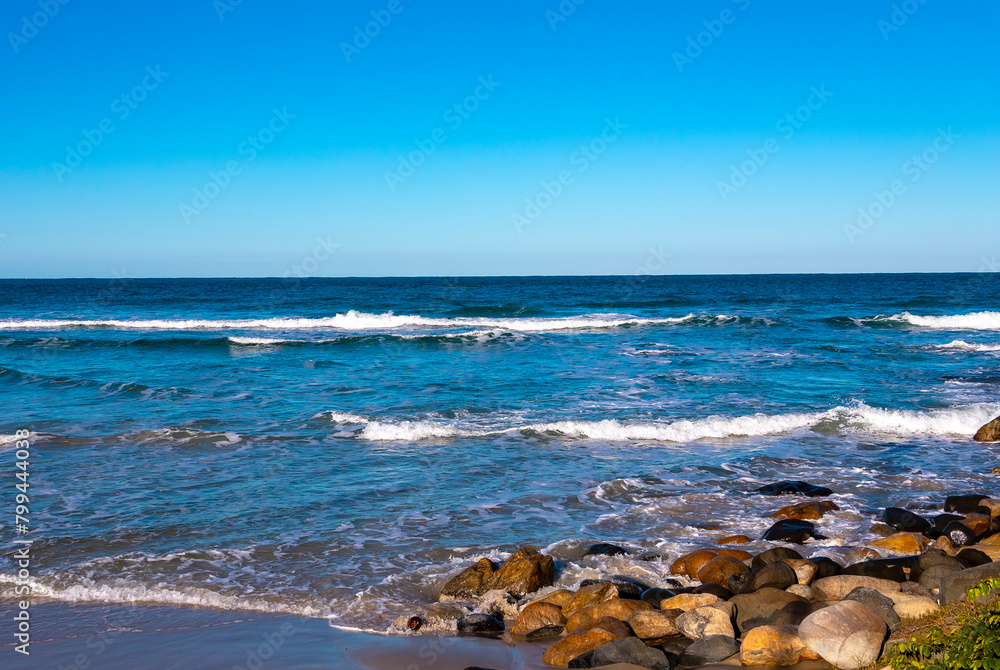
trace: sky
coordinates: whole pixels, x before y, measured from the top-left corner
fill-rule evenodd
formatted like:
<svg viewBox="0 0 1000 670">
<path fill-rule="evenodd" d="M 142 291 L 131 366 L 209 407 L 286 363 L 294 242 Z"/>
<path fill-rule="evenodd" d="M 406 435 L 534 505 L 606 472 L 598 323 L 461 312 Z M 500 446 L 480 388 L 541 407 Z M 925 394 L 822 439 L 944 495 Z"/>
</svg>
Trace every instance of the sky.
<svg viewBox="0 0 1000 670">
<path fill-rule="evenodd" d="M 758 273 L 811 272 L 970 272 L 999 269 L 1000 245 L 1000 3 L 980 0 L 735 0 L 610 2 L 606 0 L 354 0 L 343 2 L 236 0 L 123 1 L 7 0 L 0 9 L 0 129 L 0 277 L 347 276 Z"/>
</svg>

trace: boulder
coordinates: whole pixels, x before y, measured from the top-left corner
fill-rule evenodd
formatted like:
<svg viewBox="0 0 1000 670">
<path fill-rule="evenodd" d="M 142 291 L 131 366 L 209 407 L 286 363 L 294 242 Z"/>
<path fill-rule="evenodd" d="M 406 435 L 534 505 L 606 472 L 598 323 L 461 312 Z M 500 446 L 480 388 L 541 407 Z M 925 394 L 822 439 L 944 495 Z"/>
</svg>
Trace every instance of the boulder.
<svg viewBox="0 0 1000 670">
<path fill-rule="evenodd" d="M 551 603 L 563 608 L 570 604 L 575 597 L 575 593 L 567 589 L 559 589 L 531 601 L 531 603 L 544 602 Z"/>
<path fill-rule="evenodd" d="M 712 604 L 721 600 L 719 597 L 712 594 L 681 594 L 662 601 L 659 606 L 661 610 L 678 609 L 685 612 L 700 607 Z"/>
<path fill-rule="evenodd" d="M 805 659 L 816 658 L 815 654 L 809 650 L 798 636 L 796 626 L 758 626 L 745 635 L 740 647 L 740 661 L 742 666 L 757 667 L 781 667 L 794 665 Z"/>
<path fill-rule="evenodd" d="M 720 662 L 738 653 L 740 646 L 735 638 L 719 635 L 713 635 L 699 639 L 687 647 L 679 659 L 679 664 L 687 666 L 697 666 Z"/>
<path fill-rule="evenodd" d="M 806 540 L 815 536 L 815 526 L 810 522 L 791 519 L 784 519 L 771 526 L 761 538 L 766 541 L 777 541 L 801 544 Z"/>
<path fill-rule="evenodd" d="M 915 561 L 915 557 L 898 557 L 900 558 L 870 560 L 850 565 L 843 569 L 842 575 L 854 575 L 901 582 L 906 580 L 906 574 L 904 568 L 910 567 Z"/>
<path fill-rule="evenodd" d="M 900 619 L 918 619 L 936 612 L 940 607 L 932 598 L 914 598 L 894 604 L 894 610 Z"/>
<path fill-rule="evenodd" d="M 816 486 L 803 481 L 782 481 L 759 487 L 756 492 L 771 496 L 796 494 L 811 497 L 831 496 L 833 492 L 830 488 Z"/>
<path fill-rule="evenodd" d="M 601 645 L 622 637 L 600 628 L 594 628 L 582 632 L 569 635 L 549 647 L 543 654 L 543 660 L 546 664 L 561 666 L 567 665 L 571 660 L 588 652 Z"/>
<path fill-rule="evenodd" d="M 472 566 L 465 569 L 446 583 L 441 592 L 442 599 L 470 599 L 485 593 L 488 589 L 484 588 L 491 580 L 497 567 L 495 563 L 486 558 L 482 558 Z"/>
<path fill-rule="evenodd" d="M 739 544 L 745 544 L 751 542 L 751 539 L 744 535 L 734 535 L 725 537 L 715 540 L 715 543 L 720 545 Z"/>
<path fill-rule="evenodd" d="M 730 577 L 735 574 L 743 574 L 751 571 L 743 562 L 733 557 L 726 555 L 718 555 L 706 564 L 698 573 L 697 579 L 704 583 L 712 583 L 722 585 L 728 585 Z"/>
<path fill-rule="evenodd" d="M 809 615 L 827 606 L 827 603 L 795 601 L 788 603 L 777 612 L 769 618 L 770 624 L 775 626 L 788 625 L 798 626 Z"/>
<path fill-rule="evenodd" d="M 729 600 L 734 594 L 731 590 L 719 584 L 708 582 L 695 587 L 692 593 L 701 594 L 705 593 L 714 595 L 723 600 Z"/>
<path fill-rule="evenodd" d="M 812 585 L 814 595 L 817 600 L 826 602 L 843 600 L 851 591 L 860 586 L 872 588 L 878 591 L 901 591 L 899 582 L 858 575 L 843 575 L 843 574 L 824 578 L 814 581 Z"/>
<path fill-rule="evenodd" d="M 801 503 L 795 504 L 784 507 L 769 515 L 770 518 L 801 520 L 810 520 L 822 518 L 824 514 L 830 511 L 836 511 L 841 508 L 831 501 L 808 501 Z"/>
<path fill-rule="evenodd" d="M 701 568 L 718 555 L 718 551 L 702 549 L 681 556 L 671 565 L 670 570 L 671 574 L 687 576 L 692 578 L 696 577 Z"/>
<path fill-rule="evenodd" d="M 668 589 L 656 588 L 652 588 L 642 593 L 641 598 L 644 602 L 646 602 L 657 609 L 662 601 L 673 597 L 678 594 L 676 591 Z"/>
<path fill-rule="evenodd" d="M 768 564 L 755 568 L 749 572 L 740 593 L 752 593 L 763 588 L 774 588 L 783 590 L 792 585 L 797 583 L 797 577 L 793 568 L 784 562 L 777 562 Z"/>
<path fill-rule="evenodd" d="M 962 522 L 965 526 L 974 533 L 977 538 L 982 536 L 989 532 L 991 528 L 991 519 L 985 515 L 975 514 L 969 514 Z"/>
<path fill-rule="evenodd" d="M 887 537 L 891 535 L 895 532 L 893 528 L 883 523 L 877 523 L 870 527 L 868 530 L 869 533 L 877 535 L 881 537 Z"/>
<path fill-rule="evenodd" d="M 531 642 L 537 641 L 552 640 L 550 639 L 561 637 L 565 631 L 565 627 L 558 625 L 550 625 L 533 631 L 525 635 L 525 640 Z"/>
<path fill-rule="evenodd" d="M 622 621 L 614 617 L 609 616 L 605 616 L 597 619 L 584 629 L 577 630 L 576 632 L 598 628 L 605 630 L 619 636 L 623 637 L 632 635 L 632 630 Z"/>
<path fill-rule="evenodd" d="M 753 555 L 749 552 L 744 550 L 718 547 L 714 550 L 717 554 L 730 556 L 737 559 L 737 560 L 744 561 L 751 559 Z"/>
<path fill-rule="evenodd" d="M 806 617 L 798 629 L 799 637 L 806 646 L 817 653 L 825 660 L 838 668 L 849 670 L 855 670 L 876 660 L 880 655 L 888 629 L 884 621 L 875 613 L 860 603 L 852 600 L 846 600 L 826 607 Z"/>
<path fill-rule="evenodd" d="M 851 591 L 844 600 L 852 600 L 861 603 L 877 614 L 884 621 L 891 632 L 899 632 L 900 619 L 894 608 L 895 601 L 873 589 L 866 587 L 858 587 Z"/>
<path fill-rule="evenodd" d="M 813 580 L 838 575 L 842 572 L 843 566 L 839 563 L 825 556 L 821 556 L 808 559 L 817 565 L 818 571 Z"/>
<path fill-rule="evenodd" d="M 973 438 L 976 441 L 985 442 L 1000 441 L 1000 416 L 983 425 L 974 435 Z"/>
<path fill-rule="evenodd" d="M 950 522 L 942 531 L 942 535 L 948 538 L 953 547 L 957 547 L 970 546 L 975 544 L 978 538 L 975 532 L 970 529 L 970 528 L 960 521 L 955 520 Z"/>
<path fill-rule="evenodd" d="M 1000 562 L 995 562 L 960 571 L 950 575 L 941 581 L 939 600 L 940 604 L 947 604 L 964 597 L 968 589 L 985 579 L 994 578 L 1000 578 Z"/>
<path fill-rule="evenodd" d="M 729 615 L 722 611 L 710 606 L 693 609 L 677 617 L 676 626 L 685 637 L 696 640 L 707 636 L 720 635 L 735 637 L 735 632 Z"/>
<path fill-rule="evenodd" d="M 584 608 L 573 613 L 567 618 L 566 629 L 570 633 L 590 628 L 596 620 L 602 617 L 612 617 L 626 622 L 634 612 L 642 610 L 653 610 L 652 606 L 641 600 L 612 599 L 601 603 Z"/>
<path fill-rule="evenodd" d="M 569 668 L 596 668 L 618 664 L 630 664 L 643 668 L 649 668 L 653 670 L 671 670 L 671 665 L 663 651 L 648 647 L 638 639 L 634 637 L 626 637 L 603 644 L 584 654 L 569 661 Z"/>
<path fill-rule="evenodd" d="M 597 543 L 587 547 L 583 555 L 584 557 L 593 555 L 606 556 L 627 555 L 629 551 L 619 546 L 606 543 Z"/>
<path fill-rule="evenodd" d="M 787 592 L 805 599 L 808 600 L 813 600 L 813 594 L 810 586 L 803 584 L 796 584 L 787 588 L 786 591 Z"/>
<path fill-rule="evenodd" d="M 959 562 L 963 564 L 963 568 L 975 567 L 989 563 L 994 561 L 991 554 L 984 551 L 973 546 L 974 547 L 966 547 L 957 552 L 955 557 Z"/>
<path fill-rule="evenodd" d="M 552 603 L 542 602 L 534 602 L 529 604 L 520 612 L 517 622 L 511 627 L 510 632 L 515 635 L 525 635 L 545 627 L 554 625 L 562 627 L 566 624 L 566 619 L 561 608 Z"/>
<path fill-rule="evenodd" d="M 963 508 L 971 508 L 978 507 L 984 498 L 989 498 L 988 495 L 980 493 L 972 493 L 959 495 L 947 496 L 945 501 L 944 510 L 946 513 L 953 512 Z"/>
<path fill-rule="evenodd" d="M 676 624 L 676 619 L 683 613 L 679 610 L 657 611 L 642 610 L 632 614 L 628 622 L 637 637 L 644 640 L 660 639 L 681 634 Z"/>
<path fill-rule="evenodd" d="M 819 570 L 818 564 L 804 559 L 785 559 L 781 562 L 790 566 L 795 574 L 797 583 L 801 585 L 807 585 L 811 583 L 816 576 Z"/>
<path fill-rule="evenodd" d="M 936 589 L 940 589 L 941 585 L 944 580 L 952 575 L 962 571 L 964 567 L 956 567 L 949 565 L 935 565 L 923 571 L 920 575 L 918 582 L 923 587 L 932 592 Z"/>
<path fill-rule="evenodd" d="M 457 622 L 457 630 L 460 635 L 498 635 L 504 631 L 504 622 L 489 614 L 475 613 L 461 617 Z"/>
<path fill-rule="evenodd" d="M 902 508 L 889 507 L 883 513 L 882 519 L 885 523 L 897 531 L 909 533 L 922 533 L 932 524 L 922 517 Z"/>
<path fill-rule="evenodd" d="M 567 617 L 579 610 L 610 600 L 618 598 L 619 595 L 617 587 L 609 583 L 599 583 L 581 587 L 576 594 L 571 602 L 563 608 L 563 612 Z"/>
<path fill-rule="evenodd" d="M 523 547 L 516 552 L 501 565 L 487 582 L 485 590 L 502 590 L 517 597 L 521 597 L 545 587 L 552 585 L 554 577 L 554 562 L 551 556 L 544 555 L 532 547 Z"/>
<path fill-rule="evenodd" d="M 933 528 L 940 534 L 951 521 L 960 521 L 964 520 L 964 516 L 962 515 L 947 513 L 936 515 L 933 519 Z M 929 533 L 930 529 L 924 533 Z"/>
<path fill-rule="evenodd" d="M 771 588 L 763 588 L 753 593 L 734 596 L 730 602 L 736 606 L 736 621 L 738 632 L 745 633 L 757 626 L 771 624 L 779 611 L 792 602 L 806 602 L 804 599 L 782 590 Z"/>
<path fill-rule="evenodd" d="M 756 568 L 762 565 L 783 561 L 787 559 L 803 559 L 802 555 L 790 548 L 784 547 L 774 547 L 763 552 L 753 557 L 751 563 L 751 568 Z"/>
<path fill-rule="evenodd" d="M 922 536 L 911 532 L 900 532 L 870 543 L 872 545 L 893 552 L 907 554 L 916 554 L 922 551 L 927 542 Z"/>
</svg>

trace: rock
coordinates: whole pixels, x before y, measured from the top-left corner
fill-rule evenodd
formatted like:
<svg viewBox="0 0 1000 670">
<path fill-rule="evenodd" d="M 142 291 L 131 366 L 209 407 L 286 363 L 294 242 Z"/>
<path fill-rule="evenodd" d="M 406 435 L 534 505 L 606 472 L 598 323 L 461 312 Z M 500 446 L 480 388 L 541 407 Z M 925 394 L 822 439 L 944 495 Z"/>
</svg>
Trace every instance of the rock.
<svg viewBox="0 0 1000 670">
<path fill-rule="evenodd" d="M 911 577 L 919 577 L 923 572 L 935 566 L 940 565 L 950 566 L 957 570 L 963 569 L 967 566 L 957 559 L 940 550 L 934 549 L 929 549 L 918 557 L 916 563 L 911 570 Z"/>
<path fill-rule="evenodd" d="M 780 541 L 800 544 L 815 535 L 815 525 L 809 522 L 790 519 L 785 519 L 776 523 L 763 535 L 762 539 L 768 541 Z"/>
<path fill-rule="evenodd" d="M 559 589 L 534 600 L 530 603 L 545 602 L 551 603 L 563 608 L 570 604 L 575 597 L 576 594 L 572 591 L 565 589 Z"/>
<path fill-rule="evenodd" d="M 819 571 L 818 565 L 814 562 L 803 559 L 784 559 L 782 562 L 790 566 L 793 570 L 796 576 L 798 585 L 807 585 L 811 583 Z"/>
<path fill-rule="evenodd" d="M 892 581 L 901 582 L 906 580 L 906 574 L 903 567 L 908 567 L 916 561 L 910 557 L 902 557 L 895 559 L 878 559 L 865 561 L 850 565 L 843 569 L 842 575 L 850 575 L 863 576 Z"/>
<path fill-rule="evenodd" d="M 1000 441 L 1000 417 L 997 417 L 983 426 L 974 434 L 973 439 L 981 442 Z"/>
<path fill-rule="evenodd" d="M 911 554 L 916 554 L 922 551 L 926 543 L 922 536 L 917 535 L 911 532 L 900 532 L 870 543 L 874 546 L 890 551 L 898 553 Z"/>
<path fill-rule="evenodd" d="M 745 635 L 740 647 L 740 665 L 752 667 L 779 666 L 779 667 L 795 665 L 805 658 L 815 657 L 804 644 L 797 634 L 797 629 L 792 626 L 758 626 Z"/>
<path fill-rule="evenodd" d="M 814 595 L 818 601 L 840 601 L 856 588 L 860 586 L 872 588 L 878 591 L 901 591 L 899 582 L 858 575 L 842 575 L 823 578 L 815 581 L 812 585 Z"/>
<path fill-rule="evenodd" d="M 558 625 L 550 625 L 533 631 L 525 635 L 525 639 L 530 642 L 534 641 L 549 640 L 553 638 L 560 637 L 565 631 L 565 627 Z"/>
<path fill-rule="evenodd" d="M 657 649 L 649 648 L 638 639 L 634 637 L 627 637 L 603 644 L 584 654 L 573 659 L 569 663 L 569 668 L 596 668 L 618 664 L 632 664 L 639 667 L 657 670 L 671 670 L 671 666 L 664 652 Z"/>
<path fill-rule="evenodd" d="M 930 591 L 916 582 L 909 582 L 901 583 L 901 591 L 898 595 L 905 596 L 905 595 L 921 597 L 931 597 Z M 886 592 L 885 594 L 896 602 L 899 601 L 893 596 L 897 595 L 893 592 Z"/>
<path fill-rule="evenodd" d="M 680 665 L 697 666 L 720 662 L 738 653 L 740 646 L 735 638 L 719 635 L 714 635 L 701 638 L 686 648 L 679 660 Z"/>
<path fill-rule="evenodd" d="M 621 637 L 632 636 L 632 630 L 622 621 L 614 617 L 608 616 L 604 616 L 595 620 L 585 629 L 580 630 L 588 630 L 598 628 L 605 630 Z"/>
<path fill-rule="evenodd" d="M 990 578 L 1000 578 L 1000 561 L 987 564 L 957 572 L 941 580 L 939 599 L 940 604 L 947 604 L 964 597 L 967 590 L 981 581 Z"/>
<path fill-rule="evenodd" d="M 894 529 L 887 525 L 882 523 L 878 523 L 869 528 L 868 532 L 877 535 L 881 537 L 887 537 L 891 535 L 895 532 Z"/>
<path fill-rule="evenodd" d="M 738 632 L 745 633 L 756 626 L 772 624 L 778 613 L 791 602 L 798 602 L 805 603 L 805 600 L 786 591 L 770 588 L 763 588 L 753 593 L 737 595 L 730 602 L 736 606 L 736 621 Z"/>
<path fill-rule="evenodd" d="M 440 595 L 444 598 L 465 599 L 474 598 L 489 589 L 484 588 L 492 578 L 497 567 L 495 563 L 484 557 L 472 566 L 462 571 L 445 584 Z"/>
<path fill-rule="evenodd" d="M 829 606 L 811 614 L 801 624 L 798 631 L 799 637 L 806 646 L 817 653 L 825 660 L 838 668 L 853 670 L 872 662 L 880 656 L 888 628 L 879 616 L 860 603 L 848 599 Z"/>
<path fill-rule="evenodd" d="M 977 542 L 977 535 L 963 523 L 956 520 L 949 523 L 942 532 L 942 535 L 948 538 L 953 547 L 971 546 Z"/>
<path fill-rule="evenodd" d="M 900 619 L 918 619 L 933 613 L 940 609 L 939 605 L 930 598 L 913 598 L 913 599 L 894 604 L 894 610 Z"/>
<path fill-rule="evenodd" d="M 475 613 L 464 616 L 458 620 L 457 624 L 458 634 L 464 634 L 487 635 L 499 634 L 504 631 L 504 622 L 488 614 Z"/>
<path fill-rule="evenodd" d="M 899 632 L 900 619 L 894 608 L 894 601 L 888 597 L 871 588 L 865 587 L 858 587 L 851 591 L 844 600 L 852 600 L 861 603 L 877 614 L 884 621 L 891 632 Z"/>
<path fill-rule="evenodd" d="M 967 516 L 966 516 L 962 523 L 970 530 L 974 533 L 977 538 L 982 536 L 989 532 L 991 527 L 991 519 L 983 515 L 972 514 Z"/>
<path fill-rule="evenodd" d="M 750 571 L 740 593 L 752 593 L 763 588 L 774 588 L 783 590 L 792 585 L 798 583 L 796 574 L 793 568 L 784 562 L 776 562 L 757 567 Z"/>
<path fill-rule="evenodd" d="M 619 595 L 617 587 L 609 583 L 599 583 L 581 587 L 569 605 L 563 608 L 563 612 L 567 617 L 571 615 L 575 612 L 587 607 L 618 598 Z"/>
<path fill-rule="evenodd" d="M 838 575 L 843 571 L 843 566 L 839 563 L 827 557 L 821 556 L 808 559 L 817 565 L 818 571 L 813 580 Z"/>
<path fill-rule="evenodd" d="M 810 586 L 803 584 L 796 584 L 787 588 L 786 592 L 808 600 L 813 600 L 813 593 Z"/>
<path fill-rule="evenodd" d="M 548 626 L 555 626 L 564 627 L 566 619 L 561 608 L 552 603 L 542 602 L 532 602 L 521 611 L 517 621 L 511 628 L 510 632 L 515 635 L 527 635 L 532 632 Z"/>
<path fill-rule="evenodd" d="M 704 583 L 713 583 L 721 585 L 727 585 L 731 576 L 735 574 L 743 574 L 751 571 L 744 563 L 730 556 L 724 555 L 718 555 L 706 564 L 698 573 L 697 579 Z"/>
<path fill-rule="evenodd" d="M 584 557 L 594 555 L 608 556 L 627 555 L 628 551 L 622 547 L 611 544 L 603 543 L 599 543 L 588 546 L 583 555 Z"/>
<path fill-rule="evenodd" d="M 784 625 L 792 625 L 797 627 L 805 618 L 815 612 L 829 605 L 825 603 L 794 601 L 788 603 L 777 612 L 769 618 L 771 625 L 779 626 Z"/>
<path fill-rule="evenodd" d="M 1000 500 L 989 498 L 985 498 L 980 501 L 979 507 L 984 507 L 990 510 L 989 518 L 994 519 L 1000 517 Z"/>
<path fill-rule="evenodd" d="M 516 552 L 500 566 L 486 584 L 486 590 L 502 590 L 517 597 L 521 597 L 545 587 L 552 585 L 554 576 L 554 562 L 552 557 L 542 554 L 532 547 L 523 547 Z"/>
<path fill-rule="evenodd" d="M 820 519 L 826 512 L 840 510 L 839 506 L 831 501 L 809 501 L 784 507 L 767 516 L 771 518 L 801 520 Z"/>
<path fill-rule="evenodd" d="M 567 665 L 571 660 L 588 652 L 601 645 L 620 638 L 610 632 L 600 628 L 596 628 L 570 635 L 560 640 L 546 650 L 543 655 L 543 661 L 548 664 L 562 666 Z"/>
<path fill-rule="evenodd" d="M 828 496 L 834 494 L 830 488 L 816 486 L 802 481 L 782 481 L 757 488 L 756 492 L 771 496 L 796 494 L 811 497 Z"/>
<path fill-rule="evenodd" d="M 961 572 L 964 567 L 960 568 L 948 565 L 934 565 L 922 572 L 918 581 L 921 586 L 932 592 L 936 589 L 940 589 L 942 581 L 953 574 Z"/>
<path fill-rule="evenodd" d="M 695 640 L 714 635 L 723 635 L 735 638 L 735 632 L 729 615 L 718 609 L 709 606 L 694 609 L 680 615 L 675 622 L 677 627 L 684 636 Z"/>
<path fill-rule="evenodd" d="M 722 548 L 721 547 L 714 550 L 717 554 L 730 556 L 738 560 L 743 561 L 750 560 L 753 555 L 747 551 L 738 549 Z"/>
<path fill-rule="evenodd" d="M 763 565 L 782 561 L 788 559 L 803 559 L 802 555 L 790 548 L 784 547 L 775 547 L 762 552 L 752 558 L 751 564 L 751 568 L 756 568 Z"/>
<path fill-rule="evenodd" d="M 946 513 L 938 515 L 933 518 L 933 527 L 938 533 L 943 532 L 944 528 L 952 521 L 964 521 L 964 516 L 956 514 Z M 925 534 L 931 531 L 927 530 Z"/>
<path fill-rule="evenodd" d="M 706 593 L 716 596 L 722 600 L 729 600 L 734 594 L 731 590 L 719 584 L 709 582 L 698 586 L 691 592 L 698 594 Z"/>
<path fill-rule="evenodd" d="M 966 547 L 957 552 L 955 557 L 959 562 L 963 564 L 963 568 L 974 567 L 992 562 L 994 560 L 991 555 L 973 546 L 974 547 Z"/>
<path fill-rule="evenodd" d="M 659 606 L 661 610 L 678 609 L 685 612 L 700 607 L 712 604 L 721 600 L 719 597 L 712 594 L 681 594 L 662 601 Z"/>
<path fill-rule="evenodd" d="M 946 513 L 955 511 L 961 508 L 974 507 L 978 507 L 984 498 L 990 498 L 987 494 L 969 494 L 948 496 L 945 501 L 944 510 Z"/>
<path fill-rule="evenodd" d="M 931 548 L 938 550 L 950 555 L 954 553 L 954 550 L 949 539 L 943 536 L 939 536 L 931 546 Z"/>
<path fill-rule="evenodd" d="M 579 630 L 584 630 L 592 626 L 594 621 L 602 617 L 612 617 L 626 622 L 634 612 L 642 610 L 653 610 L 652 606 L 645 602 L 640 600 L 612 599 L 601 603 L 584 608 L 573 613 L 567 618 L 566 628 L 569 633 L 574 633 Z"/>
<path fill-rule="evenodd" d="M 897 531 L 911 533 L 921 533 L 932 525 L 931 523 L 922 517 L 902 508 L 891 507 L 884 510 L 882 518 L 885 523 Z"/>
<path fill-rule="evenodd" d="M 658 609 L 662 601 L 673 597 L 678 594 L 673 590 L 658 588 L 652 588 L 642 593 L 641 600 Z"/>
<path fill-rule="evenodd" d="M 644 640 L 659 639 L 681 634 L 675 622 L 680 614 L 680 610 L 664 611 L 652 611 L 644 610 L 633 613 L 627 621 L 637 637 Z"/>
<path fill-rule="evenodd" d="M 744 535 L 735 535 L 722 538 L 715 540 L 715 543 L 720 545 L 739 544 L 745 544 L 751 542 L 750 538 Z"/>
</svg>

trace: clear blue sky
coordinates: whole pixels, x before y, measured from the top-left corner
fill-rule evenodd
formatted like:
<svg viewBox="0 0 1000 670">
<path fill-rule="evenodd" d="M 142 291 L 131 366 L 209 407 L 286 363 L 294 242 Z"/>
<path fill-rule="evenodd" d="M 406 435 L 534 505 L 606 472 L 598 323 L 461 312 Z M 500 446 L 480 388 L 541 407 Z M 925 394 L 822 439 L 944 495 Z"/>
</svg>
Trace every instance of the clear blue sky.
<svg viewBox="0 0 1000 670">
<path fill-rule="evenodd" d="M 353 0 L 349 2 L 9 0 L 0 8 L 3 148 L 0 152 L 0 277 L 280 276 L 294 270 L 317 275 L 580 274 L 778 272 L 975 271 L 1000 251 L 1000 3 L 981 1 L 718 0 L 695 2 Z"/>
</svg>

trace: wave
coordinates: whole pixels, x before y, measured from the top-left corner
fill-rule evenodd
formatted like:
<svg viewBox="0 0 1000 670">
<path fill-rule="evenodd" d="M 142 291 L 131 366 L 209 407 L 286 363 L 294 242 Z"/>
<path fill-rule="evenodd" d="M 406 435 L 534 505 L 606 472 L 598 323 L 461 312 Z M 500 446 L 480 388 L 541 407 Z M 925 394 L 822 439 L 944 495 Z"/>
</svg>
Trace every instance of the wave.
<svg viewBox="0 0 1000 670">
<path fill-rule="evenodd" d="M 985 352 L 1000 352 L 1000 344 L 969 343 L 962 340 L 954 340 L 946 344 L 928 345 L 929 349 L 945 351 Z"/>
<path fill-rule="evenodd" d="M 1000 330 L 1000 312 L 990 311 L 983 311 L 964 314 L 933 316 L 923 316 L 905 312 L 889 316 L 876 316 L 868 321 L 879 323 L 903 324 L 923 328 L 939 330 Z"/>
<path fill-rule="evenodd" d="M 334 423 L 354 426 L 355 434 L 359 439 L 375 441 L 416 441 L 435 438 L 498 436 L 514 433 L 542 436 L 555 436 L 616 442 L 639 441 L 686 443 L 707 439 L 721 439 L 778 435 L 806 429 L 825 433 L 939 437 L 968 436 L 1000 412 L 1000 405 L 983 403 L 955 408 L 945 408 L 924 411 L 873 407 L 859 401 L 820 412 L 803 412 L 773 415 L 711 416 L 698 419 L 667 422 L 632 422 L 613 419 L 593 420 L 571 420 L 515 426 L 482 426 L 469 423 L 438 420 L 407 420 L 394 422 L 374 419 L 355 414 L 331 412 L 319 414 Z"/>
</svg>

